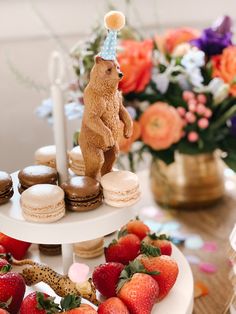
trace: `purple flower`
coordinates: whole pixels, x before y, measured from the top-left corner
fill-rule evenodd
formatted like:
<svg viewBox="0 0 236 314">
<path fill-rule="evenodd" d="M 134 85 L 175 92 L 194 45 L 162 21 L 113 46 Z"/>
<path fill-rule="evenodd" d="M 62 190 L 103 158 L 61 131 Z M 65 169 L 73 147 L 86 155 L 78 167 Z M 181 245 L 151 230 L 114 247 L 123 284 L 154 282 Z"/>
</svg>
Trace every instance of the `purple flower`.
<svg viewBox="0 0 236 314">
<path fill-rule="evenodd" d="M 224 48 L 229 47 L 227 46 L 232 45 L 232 34 L 231 30 L 232 26 L 232 21 L 230 17 L 228 16 L 224 16 L 216 21 L 211 28 L 204 29 L 200 37 L 196 39 L 191 41 L 191 44 L 197 47 L 201 50 L 205 52 L 206 55 L 210 56 L 220 54 Z"/>
<path fill-rule="evenodd" d="M 234 136 L 236 136 L 236 116 L 235 116 L 231 118 L 230 123 L 230 133 Z"/>
</svg>

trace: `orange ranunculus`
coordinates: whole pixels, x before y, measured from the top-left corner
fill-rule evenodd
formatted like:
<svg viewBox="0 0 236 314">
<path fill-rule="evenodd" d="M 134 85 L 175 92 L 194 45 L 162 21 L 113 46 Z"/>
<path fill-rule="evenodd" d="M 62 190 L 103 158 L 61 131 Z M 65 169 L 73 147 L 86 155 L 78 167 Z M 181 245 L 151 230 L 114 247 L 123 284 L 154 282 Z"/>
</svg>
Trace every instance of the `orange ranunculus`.
<svg viewBox="0 0 236 314">
<path fill-rule="evenodd" d="M 121 129 L 122 133 L 119 139 L 119 145 L 120 151 L 125 152 L 123 153 L 128 153 L 130 150 L 133 143 L 140 138 L 141 134 L 141 129 L 140 125 L 138 121 L 133 121 L 133 132 L 132 136 L 128 139 L 126 139 L 123 135 L 123 124 Z"/>
<path fill-rule="evenodd" d="M 141 42 L 130 40 L 125 40 L 121 42 L 121 47 L 124 49 L 118 54 L 117 58 L 120 65 L 121 71 L 123 72 L 124 76 L 119 86 L 123 93 L 126 94 L 132 92 L 138 93 L 143 91 L 149 82 L 151 77 L 152 59 L 153 41 L 149 39 Z"/>
<path fill-rule="evenodd" d="M 200 36 L 200 32 L 198 30 L 190 28 L 185 27 L 183 28 L 179 28 L 171 30 L 168 31 L 164 36 L 164 45 L 163 43 L 164 49 L 165 51 L 170 54 L 174 51 L 175 47 L 179 45 L 180 44 L 188 42 L 199 37 Z"/>
<path fill-rule="evenodd" d="M 141 117 L 140 121 L 141 127 L 141 136 L 144 143 L 148 145 L 152 148 L 156 150 L 161 150 L 169 148 L 173 144 L 177 142 L 181 139 L 183 126 L 183 122 L 175 108 L 163 102 L 157 102 L 152 105 L 145 111 Z"/>
<path fill-rule="evenodd" d="M 235 81 L 236 75 L 236 46 L 229 46 L 223 50 L 223 52 L 221 55 L 213 56 L 211 60 L 212 61 L 213 73 L 213 77 L 220 77 L 224 82 L 229 84 L 230 86 L 230 93 L 234 96 L 236 96 L 236 85 Z"/>
</svg>

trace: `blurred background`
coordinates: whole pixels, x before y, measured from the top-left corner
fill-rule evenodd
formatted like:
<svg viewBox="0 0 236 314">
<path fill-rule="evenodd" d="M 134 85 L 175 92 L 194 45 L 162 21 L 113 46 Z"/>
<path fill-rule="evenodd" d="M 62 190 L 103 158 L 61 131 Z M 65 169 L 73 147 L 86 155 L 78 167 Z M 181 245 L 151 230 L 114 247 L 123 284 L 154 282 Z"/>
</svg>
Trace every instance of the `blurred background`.
<svg viewBox="0 0 236 314">
<path fill-rule="evenodd" d="M 69 53 L 74 44 L 90 34 L 97 21 L 101 21 L 105 12 L 114 7 L 123 11 L 128 16 L 129 22 L 147 36 L 160 33 L 165 29 L 181 26 L 186 26 L 203 28 L 209 25 L 219 16 L 223 14 L 230 14 L 235 21 L 236 15 L 236 0 L 217 1 L 213 0 L 179 0 L 175 1 L 167 0 L 138 0 L 132 1 L 132 6 L 127 6 L 128 1 L 88 0 L 0 0 L 0 94 L 1 98 L 0 105 L 0 168 L 10 172 L 32 163 L 34 150 L 38 147 L 53 143 L 53 135 L 51 126 L 44 120 L 38 118 L 35 113 L 36 108 L 44 99 L 49 97 L 49 83 L 47 70 L 50 53 L 55 49 L 61 50 L 65 55 Z M 77 120 L 72 120 L 68 126 L 68 144 L 72 147 L 72 135 L 78 124 Z M 73 70 L 68 75 L 68 79 L 73 79 Z"/>
</svg>

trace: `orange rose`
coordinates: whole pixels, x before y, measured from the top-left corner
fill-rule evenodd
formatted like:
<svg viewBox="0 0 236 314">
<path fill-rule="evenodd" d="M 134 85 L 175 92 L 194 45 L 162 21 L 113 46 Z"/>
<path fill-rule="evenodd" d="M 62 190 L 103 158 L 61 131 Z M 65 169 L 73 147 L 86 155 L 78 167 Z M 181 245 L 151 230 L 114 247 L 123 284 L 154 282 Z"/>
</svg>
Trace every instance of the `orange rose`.
<svg viewBox="0 0 236 314">
<path fill-rule="evenodd" d="M 132 40 L 126 40 L 121 42 L 121 44 L 123 51 L 119 53 L 117 58 L 120 65 L 121 71 L 123 72 L 124 76 L 119 86 L 123 93 L 126 94 L 132 92 L 136 92 L 138 93 L 143 91 L 150 80 L 151 77 L 152 61 L 153 40 L 147 40 L 140 42 Z"/>
<path fill-rule="evenodd" d="M 219 77 L 224 80 L 224 82 L 229 84 L 230 86 L 230 93 L 234 96 L 236 96 L 236 84 L 235 80 L 236 76 L 236 47 L 234 46 L 229 46 L 222 51 L 224 52 L 220 55 L 212 57 L 211 62 L 212 60 L 213 72 L 213 77 Z"/>
<path fill-rule="evenodd" d="M 122 133 L 119 140 L 119 145 L 120 151 L 125 152 L 123 153 L 128 153 L 130 150 L 133 143 L 140 138 L 141 134 L 141 129 L 140 125 L 138 121 L 133 121 L 133 132 L 132 136 L 128 139 L 126 139 L 123 135 L 123 125 L 121 129 Z"/>
<path fill-rule="evenodd" d="M 188 42 L 199 37 L 200 36 L 200 32 L 197 30 L 190 28 L 184 27 L 186 28 L 181 28 L 170 30 L 164 35 L 164 49 L 167 53 L 171 54 L 174 50 L 174 48 L 180 44 Z"/>
<path fill-rule="evenodd" d="M 179 141 L 182 135 L 183 123 L 177 111 L 174 107 L 167 104 L 163 102 L 157 102 L 152 105 L 145 111 L 141 117 L 140 121 L 141 127 L 141 136 L 144 143 L 148 145 L 152 148 L 156 150 L 161 150 L 169 148 L 173 144 Z"/>
</svg>

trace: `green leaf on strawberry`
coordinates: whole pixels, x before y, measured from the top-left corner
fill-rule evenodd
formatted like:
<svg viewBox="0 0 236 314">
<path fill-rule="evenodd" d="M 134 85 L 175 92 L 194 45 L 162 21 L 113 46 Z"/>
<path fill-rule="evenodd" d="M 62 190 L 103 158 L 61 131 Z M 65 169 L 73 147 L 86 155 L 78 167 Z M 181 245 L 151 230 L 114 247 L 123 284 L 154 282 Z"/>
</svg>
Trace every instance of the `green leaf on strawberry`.
<svg viewBox="0 0 236 314">
<path fill-rule="evenodd" d="M 80 297 L 76 295 L 67 295 L 66 297 L 62 299 L 60 303 L 62 310 L 66 311 L 69 310 L 77 308 L 81 305 L 81 297 Z"/>
<path fill-rule="evenodd" d="M 54 302 L 55 300 L 56 299 L 52 297 L 48 297 L 46 298 L 44 294 L 40 292 L 37 292 L 36 295 L 37 304 L 37 308 L 40 310 L 46 310 L 46 313 L 49 314 L 58 313 L 59 308 L 60 309 L 56 303 Z"/>
<path fill-rule="evenodd" d="M 6 301 L 8 302 L 0 302 L 0 308 L 3 309 L 8 309 L 8 308 L 12 301 L 12 297 L 11 297 Z"/>
<path fill-rule="evenodd" d="M 158 234 L 154 233 L 151 233 L 153 234 L 148 234 L 149 237 L 153 240 L 166 240 L 170 241 L 170 237 L 165 234 L 156 235 Z"/>
<path fill-rule="evenodd" d="M 161 254 L 161 253 L 160 249 L 154 246 L 146 244 L 147 243 L 142 242 L 141 245 L 141 253 L 146 255 L 148 256 L 157 257 L 155 256 L 160 256 Z"/>
</svg>

